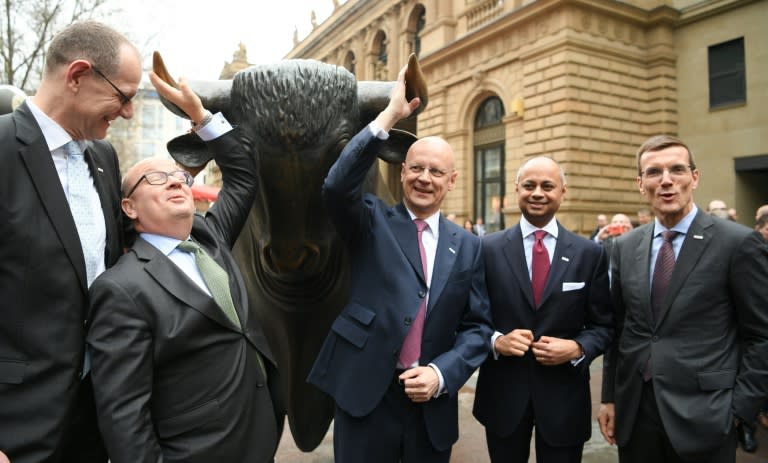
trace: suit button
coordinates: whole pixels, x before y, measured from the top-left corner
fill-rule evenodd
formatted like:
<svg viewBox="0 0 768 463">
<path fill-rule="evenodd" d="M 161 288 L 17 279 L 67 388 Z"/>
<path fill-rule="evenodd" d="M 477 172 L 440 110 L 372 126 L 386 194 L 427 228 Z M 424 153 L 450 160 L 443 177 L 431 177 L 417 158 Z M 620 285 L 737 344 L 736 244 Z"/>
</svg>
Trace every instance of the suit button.
<svg viewBox="0 0 768 463">
<path fill-rule="evenodd" d="M 405 317 L 404 322 L 405 325 L 408 326 L 412 324 L 413 320 L 411 317 Z"/>
<path fill-rule="evenodd" d="M 654 336 L 656 335 L 652 336 L 652 342 L 658 342 L 659 338 L 658 340 L 658 336 Z"/>
<path fill-rule="evenodd" d="M 426 297 L 426 292 L 424 290 L 420 290 L 418 294 L 420 298 L 422 298 Z"/>
</svg>

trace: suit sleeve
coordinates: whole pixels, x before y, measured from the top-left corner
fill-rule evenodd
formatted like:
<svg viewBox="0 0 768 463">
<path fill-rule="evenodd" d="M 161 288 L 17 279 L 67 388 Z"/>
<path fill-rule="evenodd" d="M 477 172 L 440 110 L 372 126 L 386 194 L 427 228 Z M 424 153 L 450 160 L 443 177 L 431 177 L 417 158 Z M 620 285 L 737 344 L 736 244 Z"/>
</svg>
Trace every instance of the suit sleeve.
<svg viewBox="0 0 768 463">
<path fill-rule="evenodd" d="M 240 233 L 249 214 L 256 192 L 258 184 L 258 176 L 257 167 L 253 159 L 244 149 L 238 137 L 239 129 L 235 128 L 223 135 L 206 143 L 214 155 L 214 159 L 221 170 L 223 185 L 216 202 L 206 214 L 206 222 L 209 226 L 213 226 L 231 249 Z"/>
<path fill-rule="evenodd" d="M 623 302 L 620 267 L 620 259 L 622 244 L 622 240 L 616 240 L 611 255 L 611 261 L 610 270 L 611 274 L 610 285 L 610 289 L 611 299 L 613 303 L 613 310 L 614 334 L 613 341 L 609 346 L 604 355 L 603 362 L 603 372 L 601 398 L 601 403 L 611 403 L 615 402 L 615 385 L 616 371 L 618 356 L 618 347 L 622 334 L 625 316 L 625 308 Z"/>
<path fill-rule="evenodd" d="M 446 392 L 451 396 L 455 397 L 472 374 L 486 359 L 490 351 L 490 345 L 489 341 L 493 332 L 491 325 L 491 312 L 485 280 L 485 266 L 482 250 L 477 238 L 478 245 L 474 259 L 471 283 L 468 300 L 464 313 L 457 330 L 457 335 L 452 349 L 440 355 L 432 361 L 439 368 L 444 379 Z M 441 310 L 438 306 L 433 310 Z"/>
<path fill-rule="evenodd" d="M 589 365 L 593 359 L 604 353 L 609 347 L 613 339 L 614 329 L 613 309 L 610 294 L 606 251 L 601 246 L 590 282 L 590 290 L 586 310 L 586 317 L 584 321 L 584 329 L 573 339 L 582 346 L 585 356 L 585 361 L 580 363 L 583 367 Z"/>
<path fill-rule="evenodd" d="M 158 463 L 164 460 L 153 426 L 150 410 L 153 379 L 152 336 L 146 315 L 142 308 L 137 306 L 124 288 L 108 278 L 99 278 L 93 284 L 91 290 L 92 324 L 87 339 L 93 362 L 92 378 L 100 428 L 112 463 Z"/>
<path fill-rule="evenodd" d="M 756 231 L 748 235 L 731 260 L 730 284 L 742 346 L 741 364 L 734 389 L 733 410 L 740 418 L 751 420 L 756 416 L 759 408 L 768 396 L 768 245 Z"/>
</svg>

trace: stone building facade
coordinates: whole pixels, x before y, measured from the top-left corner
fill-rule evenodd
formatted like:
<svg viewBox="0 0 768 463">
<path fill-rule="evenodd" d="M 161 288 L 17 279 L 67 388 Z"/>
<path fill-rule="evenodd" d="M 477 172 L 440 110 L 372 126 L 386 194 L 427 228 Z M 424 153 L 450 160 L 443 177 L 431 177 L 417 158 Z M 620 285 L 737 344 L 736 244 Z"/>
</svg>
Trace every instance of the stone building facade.
<svg viewBox="0 0 768 463">
<path fill-rule="evenodd" d="M 482 217 L 491 229 L 515 223 L 520 218 L 514 191 L 516 170 L 525 159 L 542 154 L 560 162 L 566 172 L 569 190 L 558 217 L 566 227 L 586 233 L 593 228 L 596 214 L 633 213 L 645 205 L 636 185 L 636 148 L 649 136 L 660 133 L 676 134 L 690 145 L 703 176 L 695 196 L 701 207 L 716 197 L 739 209 L 743 221 L 750 226 L 755 208 L 768 200 L 768 110 L 766 46 L 768 42 L 768 1 L 762 0 L 488 0 L 349 0 L 335 5 L 333 13 L 296 44 L 285 58 L 311 58 L 345 67 L 362 80 L 393 80 L 411 52 L 417 53 L 429 86 L 429 106 L 419 117 L 415 128 L 419 136 L 438 135 L 448 140 L 457 154 L 458 188 L 447 197 L 443 210 L 457 215 L 458 219 Z M 398 189 L 399 168 L 384 168 L 392 188 Z M 744 92 L 731 91 L 741 83 Z"/>
</svg>

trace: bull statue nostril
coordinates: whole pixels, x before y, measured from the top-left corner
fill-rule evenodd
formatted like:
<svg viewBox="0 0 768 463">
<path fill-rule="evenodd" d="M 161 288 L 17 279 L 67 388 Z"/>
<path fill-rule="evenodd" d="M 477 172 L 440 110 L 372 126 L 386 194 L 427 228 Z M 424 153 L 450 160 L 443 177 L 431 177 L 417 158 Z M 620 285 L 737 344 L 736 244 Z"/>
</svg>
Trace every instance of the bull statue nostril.
<svg viewBox="0 0 768 463">
<path fill-rule="evenodd" d="M 310 268 L 320 255 L 320 251 L 317 245 L 310 243 L 295 243 L 290 243 L 268 244 L 264 249 L 264 260 L 268 267 L 275 273 L 289 273 L 303 271 Z"/>
</svg>

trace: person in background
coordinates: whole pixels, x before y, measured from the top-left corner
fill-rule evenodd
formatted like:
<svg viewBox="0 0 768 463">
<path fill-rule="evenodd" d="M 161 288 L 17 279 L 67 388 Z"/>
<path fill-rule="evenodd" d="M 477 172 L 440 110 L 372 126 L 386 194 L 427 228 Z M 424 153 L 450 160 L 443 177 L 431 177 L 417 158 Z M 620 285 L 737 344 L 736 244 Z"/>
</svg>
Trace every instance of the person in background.
<svg viewBox="0 0 768 463">
<path fill-rule="evenodd" d="M 90 360 L 85 353 L 85 336 L 88 329 L 88 289 L 94 278 L 117 261 L 125 246 L 120 199 L 120 173 L 117 155 L 112 145 L 104 140 L 112 122 L 118 118 L 131 119 L 133 112 L 132 98 L 136 95 L 142 78 L 141 55 L 125 36 L 100 23 L 89 21 L 72 24 L 55 36 L 48 47 L 42 79 L 35 95 L 30 97 L 11 114 L 0 116 L 0 202 L 4 208 L 0 225 L 0 361 L 0 447 L 14 463 L 62 462 L 95 463 L 108 461 L 97 426 L 90 373 Z"/>
<path fill-rule="evenodd" d="M 608 224 L 608 220 L 606 214 L 598 214 L 596 218 L 596 226 L 590 235 L 589 239 L 593 241 L 600 231 Z"/>
<path fill-rule="evenodd" d="M 464 229 L 470 233 L 477 235 L 474 225 L 470 219 L 465 219 L 463 226 Z"/>
<path fill-rule="evenodd" d="M 486 229 L 484 223 L 484 221 L 482 217 L 478 216 L 474 225 L 475 234 L 481 237 L 485 235 L 486 233 Z"/>
<path fill-rule="evenodd" d="M 603 437 L 611 444 L 618 444 L 620 463 L 679 462 L 734 463 L 738 426 L 753 421 L 764 398 L 768 396 L 768 331 L 768 246 L 754 230 L 710 215 L 698 209 L 692 196 L 700 177 L 693 155 L 682 141 L 666 134 L 649 138 L 637 151 L 637 186 L 657 217 L 653 225 L 638 228 L 616 239 L 611 261 L 611 289 L 616 321 L 616 340 L 604 356 L 602 398 L 598 419 Z"/>
<path fill-rule="evenodd" d="M 714 216 L 718 217 L 722 219 L 730 219 L 727 206 L 725 202 L 721 200 L 715 199 L 710 202 L 707 209 L 707 213 Z"/>
<path fill-rule="evenodd" d="M 641 209 L 637 211 L 637 220 L 638 226 L 644 225 L 652 222 L 653 218 L 652 214 L 651 214 L 650 210 L 646 209 Z"/>
</svg>

